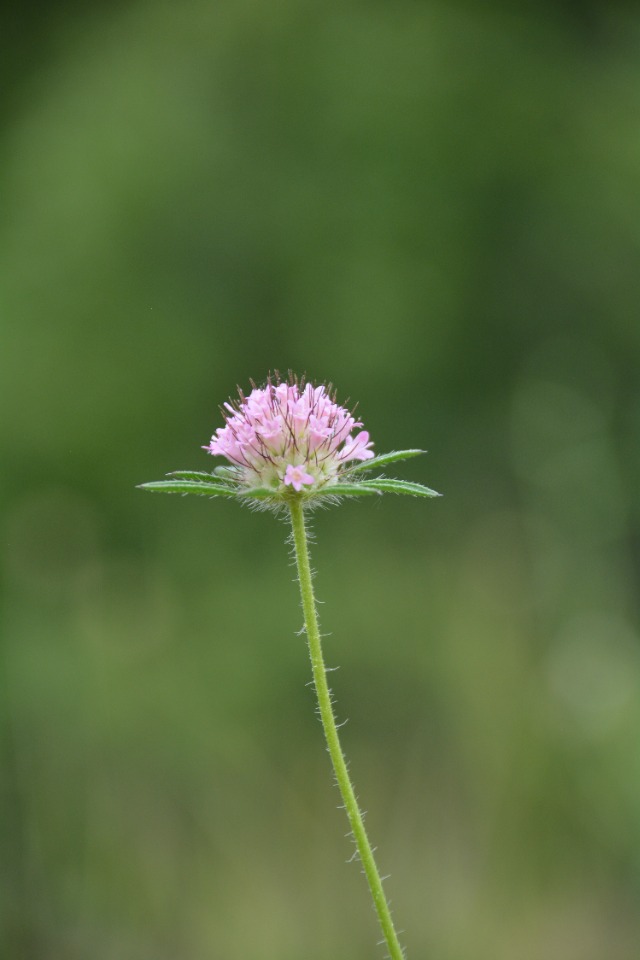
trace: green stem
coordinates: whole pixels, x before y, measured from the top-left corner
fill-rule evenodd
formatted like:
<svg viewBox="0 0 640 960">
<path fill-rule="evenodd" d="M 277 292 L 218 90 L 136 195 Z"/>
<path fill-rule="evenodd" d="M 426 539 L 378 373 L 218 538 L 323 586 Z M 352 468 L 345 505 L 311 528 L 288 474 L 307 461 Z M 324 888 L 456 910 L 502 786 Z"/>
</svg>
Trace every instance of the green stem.
<svg viewBox="0 0 640 960">
<path fill-rule="evenodd" d="M 364 825 L 363 816 L 358 804 L 338 735 L 322 650 L 321 641 L 302 504 L 296 500 L 291 500 L 289 504 L 303 612 L 316 692 L 321 719 L 329 752 L 337 781 L 377 913 L 388 948 L 391 960 L 404 960 L 404 955 L 397 936 L 383 888 L 381 879 Z"/>
</svg>

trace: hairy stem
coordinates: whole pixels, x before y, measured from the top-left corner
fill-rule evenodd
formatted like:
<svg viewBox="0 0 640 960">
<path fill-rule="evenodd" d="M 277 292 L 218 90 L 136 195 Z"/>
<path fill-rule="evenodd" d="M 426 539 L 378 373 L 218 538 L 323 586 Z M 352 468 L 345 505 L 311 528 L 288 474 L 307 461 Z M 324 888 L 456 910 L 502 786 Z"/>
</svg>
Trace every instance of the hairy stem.
<svg viewBox="0 0 640 960">
<path fill-rule="evenodd" d="M 327 679 L 312 579 L 308 545 L 302 503 L 292 500 L 289 505 L 290 509 L 294 546 L 305 625 L 319 710 L 329 753 L 359 855 L 388 948 L 391 960 L 404 960 L 404 955 L 397 936 L 383 888 L 381 879 L 364 825 L 363 816 L 356 797 L 340 742 Z"/>
</svg>

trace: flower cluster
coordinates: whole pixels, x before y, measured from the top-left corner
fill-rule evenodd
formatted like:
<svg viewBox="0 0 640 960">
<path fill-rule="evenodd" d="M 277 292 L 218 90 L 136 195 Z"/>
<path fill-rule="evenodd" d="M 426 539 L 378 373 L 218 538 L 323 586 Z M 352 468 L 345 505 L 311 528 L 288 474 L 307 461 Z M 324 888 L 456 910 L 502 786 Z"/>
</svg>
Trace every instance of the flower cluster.
<svg viewBox="0 0 640 960">
<path fill-rule="evenodd" d="M 211 473 L 194 470 L 172 471 L 165 480 L 141 484 L 144 490 L 176 494 L 231 498 L 257 509 L 312 508 L 337 502 L 346 497 L 378 496 L 389 493 L 426 497 L 440 496 L 436 492 L 419 483 L 378 476 L 364 478 L 363 475 L 398 461 L 414 457 L 424 452 L 418 448 L 374 455 L 369 435 L 351 411 L 337 404 L 331 386 L 313 385 L 291 375 L 285 383 L 277 374 L 259 389 L 251 380 L 253 389 L 247 397 L 239 390 L 239 401 L 224 404 L 225 426 L 219 428 L 205 449 L 209 453 L 227 458 L 228 464 L 215 467 Z"/>
<path fill-rule="evenodd" d="M 270 381 L 262 388 L 255 387 L 246 398 L 242 392 L 236 405 L 225 404 L 226 425 L 218 429 L 205 450 L 213 455 L 224 456 L 233 466 L 233 477 L 246 488 L 281 489 L 288 487 L 299 493 L 304 489 L 311 493 L 336 483 L 344 466 L 351 461 L 364 461 L 373 458 L 372 444 L 366 431 L 353 432 L 364 425 L 347 409 L 337 404 L 330 388 L 292 379 L 288 382 Z"/>
</svg>

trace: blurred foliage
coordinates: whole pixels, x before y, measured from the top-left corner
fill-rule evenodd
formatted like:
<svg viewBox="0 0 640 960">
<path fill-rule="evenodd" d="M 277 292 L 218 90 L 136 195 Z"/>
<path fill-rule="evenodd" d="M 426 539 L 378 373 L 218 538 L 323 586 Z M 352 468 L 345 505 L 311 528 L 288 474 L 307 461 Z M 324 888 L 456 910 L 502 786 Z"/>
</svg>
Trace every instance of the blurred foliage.
<svg viewBox="0 0 640 960">
<path fill-rule="evenodd" d="M 1 954 L 16 960 L 302 960 L 362 960 L 382 954 L 364 883 L 353 865 L 316 718 L 284 524 L 225 504 L 148 497 L 133 488 L 172 469 L 211 467 L 201 447 L 220 423 L 218 403 L 275 367 L 337 384 L 340 400 L 354 399 L 379 451 L 423 445 L 431 454 L 397 472 L 444 491 L 443 501 L 352 502 L 315 518 L 317 580 L 340 715 L 351 717 L 343 736 L 410 957 L 452 960 L 636 960 L 640 935 L 640 659 L 637 598 L 639 505 L 640 15 L 625 3 L 299 2 L 140 3 L 19 5 L 6 17 L 1 154 L 2 477 Z"/>
</svg>

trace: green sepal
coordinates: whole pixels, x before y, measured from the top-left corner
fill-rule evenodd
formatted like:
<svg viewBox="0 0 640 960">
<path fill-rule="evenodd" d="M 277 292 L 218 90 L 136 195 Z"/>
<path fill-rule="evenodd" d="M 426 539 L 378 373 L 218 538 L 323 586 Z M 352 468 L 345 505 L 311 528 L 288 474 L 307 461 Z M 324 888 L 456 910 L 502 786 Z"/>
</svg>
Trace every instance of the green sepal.
<svg viewBox="0 0 640 960">
<path fill-rule="evenodd" d="M 421 484 L 417 483 L 394 479 L 380 478 L 361 481 L 360 486 L 379 491 L 381 493 L 392 493 L 428 497 L 439 497 L 441 494 Z"/>
<path fill-rule="evenodd" d="M 156 492 L 183 494 L 195 494 L 213 497 L 217 496 L 238 497 L 237 490 L 228 486 L 217 483 L 200 482 L 189 480 L 176 480 L 174 481 L 159 481 L 146 483 L 138 485 L 140 489 Z"/>
<path fill-rule="evenodd" d="M 176 478 L 182 480 L 188 480 L 202 482 L 216 482 L 213 474 L 199 471 L 187 470 L 183 470 L 179 471 L 173 471 L 167 474 L 168 477 Z"/>
<path fill-rule="evenodd" d="M 364 482 L 360 483 L 339 483 L 325 487 L 318 491 L 317 496 L 327 495 L 344 496 L 359 496 L 375 494 L 379 492 L 370 487 L 365 487 Z"/>
<path fill-rule="evenodd" d="M 411 458 L 427 452 L 419 449 L 410 449 L 410 450 L 390 452 L 386 454 L 382 454 L 371 459 L 359 462 L 343 471 L 344 474 L 366 471 L 397 461 Z"/>
<path fill-rule="evenodd" d="M 257 487 L 253 488 L 240 489 L 237 494 L 244 499 L 252 499 L 250 498 L 261 499 L 276 498 L 281 499 L 281 492 L 277 489 L 265 487 Z"/>
<path fill-rule="evenodd" d="M 223 479 L 237 480 L 241 473 L 240 467 L 221 465 L 214 468 L 213 473 L 216 477 Z"/>
</svg>

